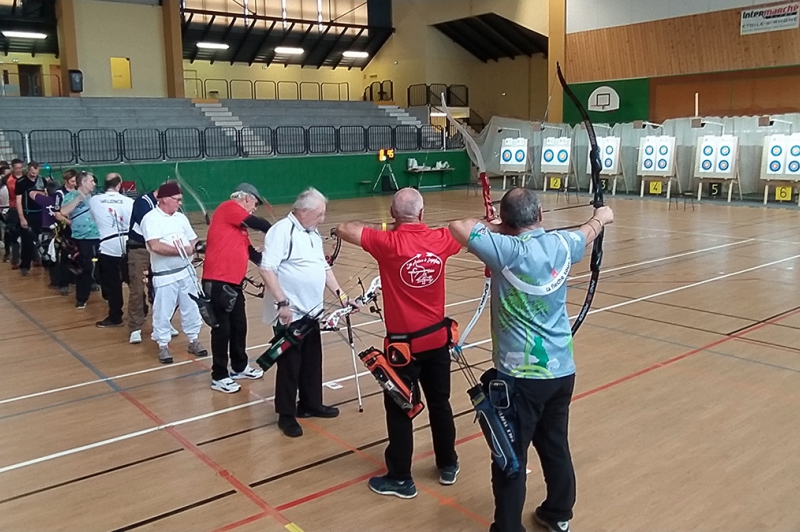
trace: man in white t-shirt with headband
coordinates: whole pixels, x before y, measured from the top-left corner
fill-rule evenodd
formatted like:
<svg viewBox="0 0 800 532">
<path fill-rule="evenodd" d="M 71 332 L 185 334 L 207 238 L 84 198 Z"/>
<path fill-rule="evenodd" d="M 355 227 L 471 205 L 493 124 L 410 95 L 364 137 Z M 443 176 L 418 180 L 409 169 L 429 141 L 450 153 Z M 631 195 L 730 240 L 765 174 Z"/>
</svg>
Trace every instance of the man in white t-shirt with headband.
<svg viewBox="0 0 800 532">
<path fill-rule="evenodd" d="M 169 346 L 172 335 L 171 319 L 177 305 L 180 313 L 182 330 L 189 339 L 188 352 L 197 356 L 207 356 L 209 352 L 199 343 L 198 337 L 203 322 L 197 305 L 190 295 L 197 295 L 196 279 L 191 261 L 186 259 L 194 254 L 194 248 L 198 238 L 185 215 L 179 212 L 183 197 L 179 185 L 175 182 L 167 182 L 160 186 L 156 194 L 158 205 L 144 216 L 141 223 L 142 232 L 149 251 L 155 294 L 153 306 L 153 338 L 159 345 L 159 361 L 166 364 L 173 363 L 173 358 Z"/>
<path fill-rule="evenodd" d="M 576 497 L 575 476 L 568 443 L 569 409 L 575 382 L 575 369 L 572 334 L 566 306 L 568 274 L 571 266 L 583 258 L 585 249 L 615 217 L 609 207 L 596 208 L 592 217 L 575 231 L 545 231 L 542 227 L 542 209 L 537 195 L 531 189 L 515 188 L 506 193 L 500 204 L 501 223 L 487 223 L 473 218 L 454 222 L 449 226 L 455 239 L 481 260 L 491 272 L 491 318 L 494 367 L 481 380 L 497 379 L 503 382 L 508 392 L 506 399 L 515 414 L 516 450 L 520 471 L 526 471 L 528 447 L 532 444 L 539 456 L 547 491 L 545 499 L 534 513 L 534 520 L 551 532 L 568 532 Z M 522 514 L 526 493 L 526 475 L 521 473 L 510 479 L 493 460 L 491 470 L 495 510 L 490 532 L 518 532 L 523 530 Z"/>
</svg>

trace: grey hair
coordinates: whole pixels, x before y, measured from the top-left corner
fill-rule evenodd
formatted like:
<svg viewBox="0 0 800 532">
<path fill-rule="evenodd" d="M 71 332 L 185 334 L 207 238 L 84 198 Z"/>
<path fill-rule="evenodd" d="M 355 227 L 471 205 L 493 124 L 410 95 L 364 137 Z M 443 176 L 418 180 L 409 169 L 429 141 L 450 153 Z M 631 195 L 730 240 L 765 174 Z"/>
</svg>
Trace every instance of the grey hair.
<svg viewBox="0 0 800 532">
<path fill-rule="evenodd" d="M 541 203 L 539 198 L 534 191 L 526 188 L 514 188 L 504 195 L 501 201 L 500 206 L 501 219 L 506 226 L 515 229 L 519 229 L 533 226 L 540 222 L 540 215 Z"/>
<path fill-rule="evenodd" d="M 235 200 L 240 199 L 244 200 L 248 198 L 248 197 L 253 195 L 243 191 L 235 191 L 230 195 L 230 199 Z"/>
<path fill-rule="evenodd" d="M 418 218 L 424 207 L 423 197 L 416 189 L 410 188 L 403 188 L 394 195 L 392 203 L 392 210 L 395 218 L 405 220 Z"/>
<path fill-rule="evenodd" d="M 299 194 L 293 205 L 294 210 L 311 210 L 327 204 L 328 200 L 323 194 L 313 187 L 310 187 Z"/>
</svg>

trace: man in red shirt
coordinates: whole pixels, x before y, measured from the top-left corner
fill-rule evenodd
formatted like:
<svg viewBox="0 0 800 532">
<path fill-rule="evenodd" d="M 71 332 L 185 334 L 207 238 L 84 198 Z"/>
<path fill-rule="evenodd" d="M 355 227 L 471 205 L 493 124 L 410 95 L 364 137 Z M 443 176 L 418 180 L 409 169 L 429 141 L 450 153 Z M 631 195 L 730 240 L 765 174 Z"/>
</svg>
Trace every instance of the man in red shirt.
<svg viewBox="0 0 800 532">
<path fill-rule="evenodd" d="M 444 271 L 446 259 L 460 251 L 460 246 L 446 228 L 430 229 L 423 222 L 423 198 L 414 188 L 403 188 L 394 195 L 390 213 L 395 222 L 391 224 L 374 224 L 353 221 L 337 226 L 337 234 L 343 240 L 360 246 L 375 258 L 379 265 L 383 294 L 387 336 L 410 334 L 411 360 L 407 365 L 395 368 L 397 373 L 423 389 L 427 405 L 437 466 L 440 471 L 440 483 L 447 486 L 455 483 L 459 468 L 455 446 L 455 425 L 449 400 L 451 391 L 449 340 L 445 315 L 445 284 Z M 384 400 L 389 443 L 385 451 L 387 476 L 370 478 L 369 487 L 376 493 L 410 499 L 418 494 L 411 475 L 413 447 L 413 420 L 385 393 Z"/>
<path fill-rule="evenodd" d="M 219 326 L 211 330 L 212 370 L 212 389 L 226 393 L 234 393 L 239 391 L 238 379 L 257 379 L 263 376 L 261 368 L 253 368 L 249 365 L 246 350 L 247 319 L 242 284 L 247 272 L 249 259 L 260 265 L 261 255 L 252 247 L 247 230 L 251 228 L 266 233 L 271 226 L 269 222 L 252 214 L 264 201 L 255 187 L 247 183 L 241 183 L 236 189 L 229 200 L 222 203 L 214 212 L 207 235 L 206 252 L 202 277 L 203 290 L 210 297 Z M 229 356 L 232 372 L 228 371 Z"/>
</svg>

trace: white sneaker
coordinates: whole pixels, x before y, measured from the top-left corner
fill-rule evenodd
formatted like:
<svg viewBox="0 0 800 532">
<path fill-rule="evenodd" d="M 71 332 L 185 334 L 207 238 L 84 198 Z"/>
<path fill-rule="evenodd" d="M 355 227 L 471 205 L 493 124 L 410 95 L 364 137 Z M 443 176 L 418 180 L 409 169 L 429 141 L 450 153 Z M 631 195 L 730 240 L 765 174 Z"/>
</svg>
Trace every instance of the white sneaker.
<svg viewBox="0 0 800 532">
<path fill-rule="evenodd" d="M 141 330 L 138 330 L 136 331 L 131 332 L 129 342 L 131 344 L 138 344 L 142 342 Z"/>
<path fill-rule="evenodd" d="M 229 394 L 238 392 L 241 388 L 239 384 L 229 377 L 218 381 L 212 379 L 211 388 L 214 390 Z"/>
<path fill-rule="evenodd" d="M 171 336 L 174 337 L 178 336 L 179 335 L 179 331 L 177 330 L 173 327 L 172 329 L 171 327 Z"/>
<path fill-rule="evenodd" d="M 248 365 L 243 371 L 239 373 L 231 372 L 230 375 L 231 378 L 236 380 L 243 379 L 259 379 L 263 377 L 264 371 L 259 368 L 253 368 Z"/>
</svg>

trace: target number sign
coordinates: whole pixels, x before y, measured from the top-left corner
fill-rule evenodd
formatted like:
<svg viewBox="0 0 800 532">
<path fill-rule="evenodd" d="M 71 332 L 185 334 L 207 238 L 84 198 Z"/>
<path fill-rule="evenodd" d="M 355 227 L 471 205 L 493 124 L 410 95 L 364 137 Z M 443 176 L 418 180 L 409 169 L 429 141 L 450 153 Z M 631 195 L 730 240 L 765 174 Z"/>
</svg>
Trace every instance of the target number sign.
<svg viewBox="0 0 800 532">
<path fill-rule="evenodd" d="M 649 193 L 652 195 L 661 195 L 662 193 L 662 182 L 660 181 L 651 181 L 649 184 Z"/>
<path fill-rule="evenodd" d="M 775 190 L 775 197 L 776 201 L 792 201 L 792 192 L 793 194 L 792 186 L 777 186 Z"/>
<path fill-rule="evenodd" d="M 562 185 L 562 178 L 560 177 L 550 177 L 549 186 L 550 189 L 555 189 L 553 190 L 561 189 Z"/>
</svg>

